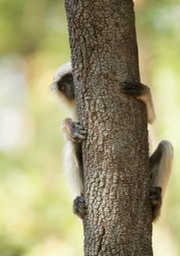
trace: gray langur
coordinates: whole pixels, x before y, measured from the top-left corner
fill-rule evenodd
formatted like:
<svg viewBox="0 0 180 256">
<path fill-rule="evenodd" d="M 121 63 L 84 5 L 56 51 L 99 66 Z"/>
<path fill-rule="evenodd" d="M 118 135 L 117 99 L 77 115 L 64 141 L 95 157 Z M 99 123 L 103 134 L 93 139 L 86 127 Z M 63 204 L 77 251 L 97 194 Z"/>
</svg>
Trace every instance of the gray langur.
<svg viewBox="0 0 180 256">
<path fill-rule="evenodd" d="M 54 81 L 51 87 L 52 91 L 54 91 L 60 99 L 63 99 L 66 105 L 70 106 L 73 113 L 73 121 L 70 117 L 65 119 L 62 125 L 62 129 L 66 138 L 65 153 L 65 167 L 71 187 L 76 197 L 75 198 L 73 204 L 73 210 L 76 215 L 83 219 L 87 211 L 87 210 L 83 196 L 83 168 L 82 159 L 81 142 L 85 139 L 86 133 L 82 126 L 78 123 L 76 111 L 75 96 L 75 91 L 73 79 L 71 63 L 69 62 L 59 67 L 54 77 Z M 151 188 L 149 194 L 149 198 L 152 208 L 152 217 L 153 221 L 157 219 L 160 213 L 160 209 L 162 204 L 162 199 L 164 195 L 171 171 L 173 155 L 173 147 L 169 141 L 164 140 L 159 143 L 157 148 L 149 158 L 149 162 L 151 177 Z M 127 81 L 125 82 L 120 82 L 121 92 L 126 95 L 143 101 L 146 107 L 148 123 L 152 123 L 155 118 L 155 113 L 150 88 L 147 86 L 135 81 Z"/>
</svg>

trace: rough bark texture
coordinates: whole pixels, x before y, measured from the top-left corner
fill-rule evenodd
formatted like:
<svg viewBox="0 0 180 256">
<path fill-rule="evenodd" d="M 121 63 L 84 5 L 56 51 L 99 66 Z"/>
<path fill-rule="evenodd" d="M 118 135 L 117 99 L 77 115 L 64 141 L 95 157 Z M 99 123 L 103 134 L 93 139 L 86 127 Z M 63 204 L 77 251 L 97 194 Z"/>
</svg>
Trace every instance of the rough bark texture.
<svg viewBox="0 0 180 256">
<path fill-rule="evenodd" d="M 85 241 L 84 250 L 86 256 L 110 256 L 114 255 L 129 256 L 152 256 L 151 237 L 152 228 L 151 221 L 151 210 L 148 198 L 150 183 L 148 156 L 147 118 L 144 104 L 137 100 L 122 95 L 120 91 L 120 81 L 131 79 L 139 80 L 138 61 L 133 4 L 131 0 L 66 0 L 66 8 L 67 12 L 72 59 L 78 111 L 80 121 L 88 132 L 87 139 L 83 144 L 83 157 L 85 176 L 84 196 L 88 207 L 88 214 L 84 222 L 84 229 Z"/>
</svg>

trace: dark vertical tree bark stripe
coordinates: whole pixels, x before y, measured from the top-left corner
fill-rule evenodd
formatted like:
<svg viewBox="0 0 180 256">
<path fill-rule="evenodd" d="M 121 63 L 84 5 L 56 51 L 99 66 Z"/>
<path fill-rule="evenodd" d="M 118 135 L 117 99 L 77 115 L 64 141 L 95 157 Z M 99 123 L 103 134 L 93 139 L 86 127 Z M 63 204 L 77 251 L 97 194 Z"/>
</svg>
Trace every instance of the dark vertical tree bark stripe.
<svg viewBox="0 0 180 256">
<path fill-rule="evenodd" d="M 84 196 L 88 207 L 88 215 L 84 222 L 85 247 L 85 256 L 115 255 L 128 256 L 152 256 L 151 239 L 152 226 L 151 221 L 151 211 L 148 196 L 150 184 L 150 179 L 148 157 L 148 146 L 147 119 L 144 104 L 137 100 L 122 95 L 120 91 L 121 82 L 131 79 L 139 81 L 138 59 L 133 4 L 131 0 L 66 0 L 66 9 L 68 21 L 74 80 L 76 87 L 76 97 L 79 119 L 88 132 L 87 139 L 83 144 L 83 157 L 85 176 Z"/>
</svg>

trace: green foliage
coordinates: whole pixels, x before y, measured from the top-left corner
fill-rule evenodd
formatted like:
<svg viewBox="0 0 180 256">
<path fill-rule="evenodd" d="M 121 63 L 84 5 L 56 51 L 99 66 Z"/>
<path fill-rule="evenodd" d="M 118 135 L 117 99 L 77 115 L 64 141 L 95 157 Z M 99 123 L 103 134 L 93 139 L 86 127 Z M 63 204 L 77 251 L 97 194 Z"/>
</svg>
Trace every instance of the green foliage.
<svg viewBox="0 0 180 256">
<path fill-rule="evenodd" d="M 46 0 L 34 1 L 27 0 L 9 1 L 5 0 L 0 3 L 0 31 L 2 39 L 0 43 L 0 47 L 4 53 L 15 52 L 22 54 L 30 54 L 39 49 L 42 49 L 42 44 L 48 46 L 49 40 L 54 42 L 58 42 L 57 36 L 66 34 L 67 35 L 65 27 L 66 23 L 65 16 L 63 9 L 63 1 L 55 1 L 57 0 L 50 1 Z M 57 50 L 58 45 L 53 44 Z"/>
</svg>

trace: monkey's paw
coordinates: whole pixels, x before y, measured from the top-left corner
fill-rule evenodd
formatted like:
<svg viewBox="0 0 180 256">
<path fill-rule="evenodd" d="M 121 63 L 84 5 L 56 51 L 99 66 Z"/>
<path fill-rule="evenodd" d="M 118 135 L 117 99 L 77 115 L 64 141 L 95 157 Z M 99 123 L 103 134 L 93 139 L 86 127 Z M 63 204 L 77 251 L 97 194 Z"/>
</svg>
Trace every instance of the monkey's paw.
<svg viewBox="0 0 180 256">
<path fill-rule="evenodd" d="M 149 87 L 140 83 L 141 82 L 133 81 L 124 81 L 126 82 L 121 82 L 121 92 L 126 95 L 134 97 L 141 99 L 141 97 L 145 96 L 145 95 L 149 94 Z"/>
<path fill-rule="evenodd" d="M 80 143 L 81 142 L 85 139 L 86 132 L 85 131 L 81 125 L 80 124 L 80 123 L 72 121 L 72 119 L 68 118 L 66 118 L 63 123 L 62 125 L 62 129 L 66 135 L 68 139 L 72 140 L 72 141 Z"/>
<path fill-rule="evenodd" d="M 161 192 L 162 194 L 162 188 L 160 187 L 153 187 L 150 189 L 150 193 L 149 197 L 151 204 L 152 207 L 153 221 L 158 218 L 159 214 L 160 214 L 160 210 L 162 203 L 162 197 Z"/>
<path fill-rule="evenodd" d="M 82 196 L 78 196 L 74 199 L 73 204 L 73 213 L 75 214 L 82 219 L 84 219 L 84 218 L 87 213 L 87 207 L 86 207 L 84 198 Z"/>
</svg>

